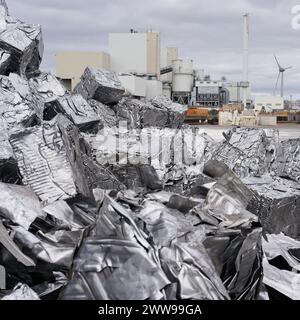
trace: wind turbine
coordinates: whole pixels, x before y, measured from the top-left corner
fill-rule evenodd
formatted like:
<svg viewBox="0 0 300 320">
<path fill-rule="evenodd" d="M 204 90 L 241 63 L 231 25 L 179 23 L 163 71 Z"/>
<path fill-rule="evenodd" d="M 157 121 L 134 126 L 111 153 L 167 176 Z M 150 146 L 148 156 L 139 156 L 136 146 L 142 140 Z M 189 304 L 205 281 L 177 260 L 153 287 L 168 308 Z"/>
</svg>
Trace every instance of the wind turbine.
<svg viewBox="0 0 300 320">
<path fill-rule="evenodd" d="M 291 66 L 284 68 L 280 65 L 278 60 L 275 54 L 274 53 L 274 57 L 277 63 L 279 71 L 275 87 L 274 94 L 275 95 L 277 90 L 278 82 L 281 75 L 281 97 L 284 97 L 284 72 L 287 70 L 292 68 L 292 66 Z"/>
</svg>

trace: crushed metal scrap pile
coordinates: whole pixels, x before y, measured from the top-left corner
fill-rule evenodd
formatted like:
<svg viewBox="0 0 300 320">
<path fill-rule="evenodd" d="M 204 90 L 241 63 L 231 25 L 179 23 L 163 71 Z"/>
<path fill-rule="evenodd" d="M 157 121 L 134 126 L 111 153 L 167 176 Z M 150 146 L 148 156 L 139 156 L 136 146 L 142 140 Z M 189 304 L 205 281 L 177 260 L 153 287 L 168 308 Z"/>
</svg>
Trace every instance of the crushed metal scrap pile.
<svg viewBox="0 0 300 320">
<path fill-rule="evenodd" d="M 87 68 L 74 92 L 68 92 L 54 75 L 38 71 L 44 49 L 40 26 L 23 23 L 9 15 L 5 1 L 0 1 L 0 264 L 0 299 L 10 300 L 67 299 L 156 299 L 160 300 L 193 299 L 260 299 L 300 299 L 300 140 L 280 141 L 277 129 L 249 129 L 234 128 L 226 133 L 224 142 L 216 142 L 205 134 L 190 135 L 191 127 L 183 125 L 186 108 L 163 97 L 158 97 L 150 101 L 143 101 L 123 96 L 124 91 L 116 75 L 111 72 Z M 127 131 L 116 127 L 120 121 L 130 129 L 126 145 L 121 138 Z M 182 147 L 185 151 L 184 165 L 180 160 L 177 152 Z M 154 143 L 148 148 L 150 137 Z"/>
</svg>

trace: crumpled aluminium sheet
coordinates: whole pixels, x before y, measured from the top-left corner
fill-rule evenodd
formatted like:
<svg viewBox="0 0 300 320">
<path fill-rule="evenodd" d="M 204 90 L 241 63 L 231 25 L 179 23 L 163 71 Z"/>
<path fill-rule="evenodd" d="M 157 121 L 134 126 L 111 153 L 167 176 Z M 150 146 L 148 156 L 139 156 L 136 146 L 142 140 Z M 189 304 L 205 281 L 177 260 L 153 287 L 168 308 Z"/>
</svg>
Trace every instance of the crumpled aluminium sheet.
<svg viewBox="0 0 300 320">
<path fill-rule="evenodd" d="M 55 230 L 59 229 L 60 230 L 75 231 L 88 228 L 95 223 L 98 215 L 97 213 L 97 209 L 94 202 L 85 198 L 77 197 L 67 202 L 63 200 L 59 200 L 44 207 L 43 211 L 47 214 L 46 221 L 51 222 Z"/>
<path fill-rule="evenodd" d="M 235 261 L 235 265 L 236 273 L 232 279 L 226 279 L 226 285 L 230 294 L 233 298 L 238 300 L 243 299 L 248 300 L 252 300 L 257 298 L 261 289 L 263 272 L 262 271 L 262 246 L 261 242 L 262 236 L 262 228 L 257 228 L 247 235 L 247 236 L 243 242 L 241 247 L 238 253 Z"/>
<path fill-rule="evenodd" d="M 279 234 L 268 234 L 262 243 L 264 252 L 263 269 L 264 276 L 263 280 L 264 284 L 270 287 L 293 300 L 299 300 L 300 298 L 300 258 L 300 242 L 290 238 L 281 233 Z M 289 267 L 289 269 L 276 266 L 274 259 L 279 257 L 283 258 Z"/>
<path fill-rule="evenodd" d="M 23 180 L 24 185 L 29 185 L 44 203 L 50 203 L 60 199 L 62 200 L 74 197 L 77 193 L 74 181 L 74 177 L 71 166 L 68 160 L 65 148 L 60 134 L 53 123 L 44 123 L 43 126 L 25 130 L 14 135 L 10 138 L 10 142 L 13 148 Z"/>
<path fill-rule="evenodd" d="M 205 238 L 205 231 L 201 228 L 197 228 L 179 211 L 166 207 L 162 204 L 151 201 L 146 201 L 143 205 L 143 209 L 138 213 L 138 217 L 144 221 L 146 225 L 146 230 L 150 233 L 156 248 L 159 248 L 159 255 L 162 267 L 168 277 L 172 283 L 172 289 L 175 299 L 228 299 L 229 297 L 202 243 L 201 240 Z M 197 239 L 195 242 L 191 239 Z"/>
<path fill-rule="evenodd" d="M 9 77 L 4 76 L 0 76 L 0 112 L 1 122 L 4 127 L 10 132 L 18 132 L 23 128 L 32 126 L 36 124 L 38 120 L 36 111 L 40 108 L 38 101 L 35 100 L 31 92 L 27 81 L 23 79 L 16 74 L 10 74 Z"/>
<path fill-rule="evenodd" d="M 39 116 L 45 120 L 51 120 L 55 115 L 51 117 L 48 112 L 51 112 L 53 105 L 58 98 L 64 96 L 67 92 L 65 88 L 55 76 L 51 73 L 42 73 L 35 77 L 32 77 L 29 81 L 29 85 L 33 93 L 37 98 L 42 105 L 41 110 Z"/>
<path fill-rule="evenodd" d="M 163 290 L 169 283 L 169 281 L 159 266 L 155 253 L 135 223 L 130 212 L 108 197 L 106 197 L 105 202 L 102 208 L 95 228 L 86 239 L 81 247 L 77 256 L 74 261 L 72 278 L 62 294 L 62 299 L 70 299 L 74 300 L 89 299 L 93 300 L 122 299 L 160 299 L 164 298 L 164 294 Z"/>
<path fill-rule="evenodd" d="M 1 298 L 0 300 L 25 300 L 40 300 L 40 299 L 36 292 L 31 289 L 28 285 L 19 283 L 14 289 L 13 289 L 11 293 Z"/>
<path fill-rule="evenodd" d="M 105 165 L 109 165 L 111 169 L 128 188 L 133 189 L 142 187 L 143 183 L 140 180 L 139 169 L 151 166 L 155 169 L 156 175 L 150 173 L 151 178 L 147 180 L 160 181 L 148 185 L 152 190 L 161 188 L 161 186 L 175 190 L 177 188 L 185 188 L 186 192 L 196 193 L 197 181 L 201 180 L 202 170 L 204 165 L 205 153 L 212 142 L 206 135 L 200 134 L 193 135 L 192 131 L 177 130 L 168 128 L 161 129 L 155 128 L 146 128 L 134 130 L 130 130 L 112 127 L 99 131 L 95 134 L 84 134 L 84 138 L 91 147 L 92 154 L 99 164 Z M 184 156 L 181 160 L 176 158 L 177 153 L 184 151 Z M 180 163 L 183 160 L 186 165 Z M 173 165 L 179 162 L 178 166 Z"/>
<path fill-rule="evenodd" d="M 88 197 L 92 197 L 92 191 L 96 188 L 120 190 L 125 187 L 109 170 L 91 159 L 90 154 L 90 146 L 85 141 L 81 135 L 78 128 L 66 118 L 60 115 L 57 118 L 57 128 L 61 134 L 69 162 L 72 168 L 75 180 L 75 183 L 80 194 Z"/>
<path fill-rule="evenodd" d="M 99 219 L 94 230 L 90 234 L 83 244 L 75 260 L 73 274 L 70 281 L 62 295 L 62 299 L 144 299 L 148 297 L 163 299 L 229 299 L 228 291 L 231 297 L 238 299 L 256 299 L 260 292 L 262 275 L 261 270 L 261 228 L 246 231 L 246 235 L 242 235 L 240 230 L 228 230 L 222 234 L 227 239 L 222 239 L 223 257 L 222 268 L 217 270 L 214 262 L 210 259 L 211 251 L 207 251 L 205 241 L 209 235 L 222 236 L 216 227 L 205 224 L 199 225 L 199 220 L 192 223 L 189 216 L 185 217 L 183 213 L 168 207 L 152 199 L 145 202 L 139 210 L 140 202 L 134 194 L 125 194 L 118 200 L 136 208 L 135 214 L 107 196 L 101 209 Z M 153 280 L 152 276 L 156 273 L 147 273 L 147 277 L 143 272 L 147 267 L 132 270 L 135 264 L 128 255 L 127 247 L 132 241 L 147 249 L 156 264 L 169 282 L 165 282 L 164 286 L 156 283 L 149 292 L 149 287 Z M 126 258 L 130 263 L 122 265 L 116 264 L 111 256 L 113 252 L 120 260 L 126 252 Z M 163 193 L 161 200 L 168 203 L 171 197 Z M 121 256 L 119 250 L 121 244 L 125 250 Z M 136 290 L 137 281 L 142 282 Z M 104 254 L 106 258 L 104 265 L 102 261 Z M 92 261 L 88 266 L 85 261 Z M 136 275 L 132 281 L 132 273 Z M 156 277 L 161 280 L 161 275 Z"/>
<path fill-rule="evenodd" d="M 41 28 L 39 25 L 28 24 L 18 20 L 8 15 L 6 15 L 2 21 L 0 31 L 0 49 L 7 51 L 11 55 L 9 64 L 6 73 L 15 72 L 23 76 L 27 76 L 29 77 L 33 75 L 38 71 L 41 61 L 44 49 Z"/>
<path fill-rule="evenodd" d="M 75 251 L 81 240 L 83 234 L 83 230 L 68 231 L 62 230 L 55 231 L 47 233 L 40 231 L 36 235 L 26 230 L 20 226 L 11 226 L 13 238 L 15 242 L 21 243 L 23 247 L 28 251 L 28 255 L 34 260 L 39 259 L 48 263 L 63 267 L 70 268 L 73 262 L 73 258 Z"/>
<path fill-rule="evenodd" d="M 91 67 L 87 67 L 83 74 L 81 78 L 81 82 L 75 87 L 74 92 L 82 95 L 85 100 L 93 99 L 105 104 L 113 104 L 117 103 L 121 100 L 122 96 L 125 91 L 115 73 L 110 71 L 104 70 L 98 70 Z"/>
<path fill-rule="evenodd" d="M 41 205 L 37 196 L 31 189 L 27 187 L 10 184 L 0 183 L 0 216 L 4 217 L 28 230 L 33 221 L 38 217 L 42 217 L 46 214 L 43 213 Z"/>
<path fill-rule="evenodd" d="M 31 78 L 29 81 L 30 86 L 34 89 L 36 90 L 37 94 L 41 95 L 44 99 L 45 103 L 49 103 L 55 100 L 59 97 L 65 96 L 64 95 L 68 92 L 65 88 L 55 76 L 51 73 L 42 73 L 35 77 Z"/>
<path fill-rule="evenodd" d="M 61 113 L 70 119 L 80 130 L 84 131 L 91 130 L 97 126 L 101 118 L 98 115 L 81 95 L 77 94 L 75 95 L 66 95 L 57 99 L 55 103 L 50 107 L 46 114 L 44 112 L 44 116 L 47 120 L 51 120 L 56 114 Z"/>
<path fill-rule="evenodd" d="M 172 128 L 179 128 L 183 125 L 188 108 L 184 105 L 176 103 L 164 96 L 157 96 L 150 100 L 151 104 L 156 107 L 159 108 L 163 109 L 167 109 L 169 113 L 169 118 L 168 122 Z"/>
<path fill-rule="evenodd" d="M 112 127 L 116 127 L 117 125 L 117 119 L 115 113 L 111 108 L 100 102 L 96 100 L 92 99 L 91 99 L 87 101 L 94 111 L 98 116 L 100 120 L 99 129 L 101 129 L 105 127 L 111 128 Z"/>
<path fill-rule="evenodd" d="M 133 220 L 133 214 L 108 197 L 107 197 L 101 210 L 97 225 L 81 248 L 79 253 L 74 262 L 74 273 L 62 296 L 63 299 L 154 299 L 182 298 L 187 297 L 196 299 L 201 296 L 210 299 L 216 297 L 224 299 L 228 297 L 220 279 L 213 273 L 213 265 L 209 263 L 209 258 L 203 260 L 196 256 L 202 251 L 205 255 L 205 249 L 197 246 L 191 247 L 187 244 L 174 242 L 171 254 L 167 256 L 163 252 L 157 256 L 156 249 L 149 244 L 144 233 Z M 163 219 L 157 219 L 160 215 L 153 212 L 151 205 L 148 212 L 141 215 L 148 221 L 163 221 Z M 163 269 L 170 274 L 166 274 L 161 270 L 159 259 L 165 259 Z M 181 260 L 174 261 L 175 251 L 182 256 Z M 120 259 L 125 259 L 124 264 L 120 264 Z M 200 278 L 195 284 L 195 275 Z M 182 264 L 182 272 L 178 274 L 179 269 Z M 193 270 L 192 264 L 198 262 Z M 201 270 L 207 265 L 205 271 Z M 150 267 L 153 272 L 148 272 Z M 86 261 L 91 262 L 88 266 Z M 191 262 L 192 256 L 195 260 Z M 176 288 L 174 298 L 174 288 Z M 167 250 L 168 246 L 163 248 Z M 105 261 L 102 260 L 105 255 Z M 134 267 L 142 265 L 143 267 Z"/>
<path fill-rule="evenodd" d="M 32 267 L 36 265 L 34 261 L 20 250 L 20 249 L 16 244 L 11 238 L 8 231 L 3 224 L 1 220 L 0 221 L 0 242 L 6 252 L 10 254 L 10 257 L 12 257 L 14 262 L 14 266 L 15 268 L 16 261 L 22 264 L 27 267 Z M 2 264 L 5 260 L 5 258 L 3 258 L 3 253 L 2 255 Z M 1 245 L 0 249 L 2 249 Z"/>
<path fill-rule="evenodd" d="M 221 280 L 218 276 L 212 263 L 203 246 L 190 244 L 186 242 L 173 241 L 169 247 L 163 247 L 160 251 L 160 257 L 163 268 L 170 279 L 177 284 L 174 289 L 174 294 L 177 299 L 215 300 L 226 300 L 230 298 Z"/>
<path fill-rule="evenodd" d="M 289 139 L 281 142 L 282 154 L 282 158 L 279 158 L 278 161 L 282 167 L 282 171 L 280 175 L 288 178 L 298 182 L 299 184 L 300 182 L 300 139 Z"/>
<path fill-rule="evenodd" d="M 207 205 L 202 210 L 220 220 L 219 228 L 233 228 L 238 227 L 245 228 L 249 228 L 253 222 L 257 222 L 258 220 L 257 216 L 246 210 L 246 208 L 253 196 L 250 190 L 243 184 L 239 178 L 235 176 L 231 170 L 223 163 L 215 160 L 211 160 L 205 164 L 204 173 L 218 180 L 212 187 L 208 193 L 206 201 Z"/>
<path fill-rule="evenodd" d="M 167 127 L 169 115 L 167 109 L 165 110 L 158 108 L 154 106 L 149 102 L 144 102 L 136 99 L 128 98 L 123 98 L 118 104 L 113 107 L 119 121 L 126 121 L 129 128 L 138 128 L 153 127 L 155 126 L 163 128 L 163 127 Z"/>
<path fill-rule="evenodd" d="M 50 300 L 57 299 L 60 291 L 61 291 L 62 287 L 65 286 L 68 281 L 67 277 L 66 276 L 63 272 L 57 271 L 53 271 L 53 275 L 54 279 L 50 279 L 52 280 L 50 282 L 46 281 L 42 283 L 36 285 L 31 288 L 38 294 L 38 295 L 41 300 L 44 299 Z"/>
<path fill-rule="evenodd" d="M 12 183 L 18 183 L 20 179 L 19 176 L 19 172 L 16 159 L 11 146 L 9 142 L 9 136 L 8 131 L 7 131 L 3 122 L 3 119 L 0 119 L 0 180 L 1 182 Z"/>
<path fill-rule="evenodd" d="M 119 121 L 126 121 L 129 128 L 143 128 L 148 127 L 171 128 L 180 128 L 184 122 L 185 114 L 187 110 L 186 108 L 182 106 L 178 107 L 177 104 L 173 104 L 170 100 L 166 100 L 162 98 L 156 98 L 156 100 L 152 100 L 144 102 L 136 99 L 134 99 L 130 98 L 124 98 L 116 105 L 112 107 L 118 117 Z"/>
<path fill-rule="evenodd" d="M 260 176 L 266 173 L 274 172 L 275 173 L 280 170 L 277 165 L 276 160 L 278 156 L 281 156 L 281 150 L 279 142 L 279 134 L 277 129 L 235 128 L 234 128 L 225 133 L 226 140 L 222 143 L 218 144 L 208 153 L 207 158 L 221 161 L 228 165 L 238 176 L 242 178 L 250 176 Z"/>
<path fill-rule="evenodd" d="M 299 183 L 290 180 L 277 177 L 272 177 L 268 175 L 265 175 L 261 177 L 249 177 L 242 180 L 253 193 L 255 197 L 249 202 L 248 210 L 259 216 L 259 219 L 266 232 L 273 233 L 278 233 L 283 232 L 287 235 L 294 238 L 298 238 L 300 234 L 300 188 Z"/>
</svg>

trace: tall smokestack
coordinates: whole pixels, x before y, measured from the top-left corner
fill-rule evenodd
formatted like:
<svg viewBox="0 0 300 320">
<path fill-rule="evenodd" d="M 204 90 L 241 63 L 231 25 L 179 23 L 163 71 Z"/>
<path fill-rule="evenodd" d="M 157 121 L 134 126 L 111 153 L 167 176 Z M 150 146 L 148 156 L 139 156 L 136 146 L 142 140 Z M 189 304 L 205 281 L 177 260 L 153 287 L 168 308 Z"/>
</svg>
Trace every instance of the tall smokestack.
<svg viewBox="0 0 300 320">
<path fill-rule="evenodd" d="M 248 65 L 249 45 L 249 15 L 247 12 L 243 17 L 243 101 L 244 107 L 246 107 L 247 99 L 247 94 L 249 84 L 247 87 L 248 79 Z"/>
<path fill-rule="evenodd" d="M 244 28 L 243 43 L 244 41 L 243 49 L 244 53 L 243 58 L 243 81 L 248 81 L 248 63 L 249 45 L 249 15 L 248 13 L 243 16 L 244 24 Z"/>
</svg>

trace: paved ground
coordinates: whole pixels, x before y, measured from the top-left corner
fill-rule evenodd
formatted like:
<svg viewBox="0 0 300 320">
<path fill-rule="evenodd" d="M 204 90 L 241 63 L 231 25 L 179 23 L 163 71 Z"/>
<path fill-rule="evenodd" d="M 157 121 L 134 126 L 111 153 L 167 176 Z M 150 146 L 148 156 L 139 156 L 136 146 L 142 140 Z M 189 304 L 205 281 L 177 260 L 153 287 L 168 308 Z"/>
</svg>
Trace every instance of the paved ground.
<svg viewBox="0 0 300 320">
<path fill-rule="evenodd" d="M 277 128 L 279 131 L 280 138 L 284 140 L 284 139 L 295 138 L 300 138 L 300 124 L 280 124 L 273 128 Z M 222 132 L 226 131 L 226 130 L 230 129 L 230 126 L 207 125 L 200 125 L 199 127 L 201 133 L 201 131 L 205 132 L 217 141 L 221 141 L 223 138 Z M 269 127 L 267 128 L 271 128 L 273 127 Z"/>
</svg>

